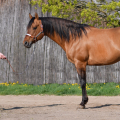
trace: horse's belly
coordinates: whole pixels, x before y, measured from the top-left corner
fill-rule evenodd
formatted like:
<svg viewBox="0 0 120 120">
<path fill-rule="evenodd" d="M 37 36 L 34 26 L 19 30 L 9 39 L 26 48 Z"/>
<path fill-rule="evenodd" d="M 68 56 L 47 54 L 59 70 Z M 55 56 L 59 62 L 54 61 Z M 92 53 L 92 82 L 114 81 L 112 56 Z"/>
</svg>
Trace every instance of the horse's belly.
<svg viewBox="0 0 120 120">
<path fill-rule="evenodd" d="M 92 46 L 88 45 L 90 46 L 89 49 L 89 54 L 88 65 L 109 65 L 117 62 L 120 61 L 120 48 L 117 44 L 113 44 L 115 43 L 108 41 L 110 40 L 105 40 L 107 41 L 99 41 L 101 42 L 97 41 L 91 42 L 92 44 Z"/>
<path fill-rule="evenodd" d="M 105 57 L 101 57 L 89 58 L 88 61 L 88 65 L 98 65 L 99 66 L 104 65 L 108 65 L 113 64 L 119 61 L 120 61 L 120 55 L 116 55 L 115 57 L 115 55 L 108 57 L 107 58 L 107 54 Z"/>
</svg>

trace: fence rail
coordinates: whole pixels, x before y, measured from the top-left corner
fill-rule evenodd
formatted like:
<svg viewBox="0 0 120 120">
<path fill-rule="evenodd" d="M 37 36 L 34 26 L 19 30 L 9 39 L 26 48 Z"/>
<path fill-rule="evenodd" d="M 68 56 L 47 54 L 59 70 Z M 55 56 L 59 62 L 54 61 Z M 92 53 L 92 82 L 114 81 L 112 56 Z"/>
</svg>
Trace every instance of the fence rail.
<svg viewBox="0 0 120 120">
<path fill-rule="evenodd" d="M 20 74 L 18 75 L 14 74 L 8 63 L 4 60 L 0 60 L 0 83 L 3 82 L 10 82 L 8 81 L 14 82 L 18 81 L 21 83 L 35 84 L 54 83 L 79 83 L 79 82 L 76 70 L 74 65 L 67 60 L 65 52 L 54 42 L 47 37 L 45 37 L 40 41 L 35 44 L 36 46 L 35 54 L 34 54 L 29 67 L 27 71 L 25 73 L 26 66 L 31 58 L 31 54 L 33 53 L 34 46 L 30 49 L 25 48 L 22 43 L 25 35 L 26 33 L 26 27 L 29 21 L 29 14 L 30 12 L 33 16 L 36 11 L 40 15 L 38 16 L 43 16 L 43 15 L 40 8 L 36 9 L 29 4 L 28 0 L 0 0 L 0 52 L 1 52 L 6 55 L 14 69 L 18 72 L 24 72 L 24 74 Z M 119 62 L 115 64 L 110 66 L 87 66 L 87 81 L 88 83 L 92 83 L 97 82 L 97 83 L 104 82 L 120 82 L 119 73 L 120 75 L 120 64 Z M 49 14 L 47 15 L 45 16 L 49 16 Z"/>
</svg>

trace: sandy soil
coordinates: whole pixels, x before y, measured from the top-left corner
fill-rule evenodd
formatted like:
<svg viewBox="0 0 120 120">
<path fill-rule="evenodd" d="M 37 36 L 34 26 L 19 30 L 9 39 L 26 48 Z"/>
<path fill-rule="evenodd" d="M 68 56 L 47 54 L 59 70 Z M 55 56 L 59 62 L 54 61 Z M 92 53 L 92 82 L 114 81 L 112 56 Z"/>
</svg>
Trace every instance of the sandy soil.
<svg viewBox="0 0 120 120">
<path fill-rule="evenodd" d="M 81 100 L 81 96 L 42 96 L 38 95 L 20 96 L 14 96 L 9 95 L 5 96 L 0 96 L 0 120 L 79 120 L 120 120 L 120 96 L 109 97 L 99 96 L 101 97 L 89 96 L 89 101 L 87 105 L 86 104 L 86 109 L 76 109 Z"/>
</svg>

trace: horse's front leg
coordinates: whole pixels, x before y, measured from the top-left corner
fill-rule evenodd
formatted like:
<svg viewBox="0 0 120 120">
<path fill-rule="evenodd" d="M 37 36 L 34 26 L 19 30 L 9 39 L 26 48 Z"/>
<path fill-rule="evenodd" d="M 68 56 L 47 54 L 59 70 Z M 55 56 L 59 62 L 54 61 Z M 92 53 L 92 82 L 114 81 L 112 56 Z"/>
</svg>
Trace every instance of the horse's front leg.
<svg viewBox="0 0 120 120">
<path fill-rule="evenodd" d="M 88 98 L 86 90 L 86 65 L 84 64 L 83 64 L 76 66 L 76 67 L 78 74 L 80 82 L 80 83 L 82 90 L 82 100 L 79 106 L 77 107 L 83 109 L 85 108 L 85 104 L 88 102 Z"/>
<path fill-rule="evenodd" d="M 81 87 L 82 89 L 82 102 L 81 102 L 79 107 L 77 108 L 81 108 L 84 109 L 85 108 L 85 104 L 88 102 L 88 98 L 86 90 L 86 72 L 82 70 L 81 69 L 81 74 L 78 73 L 79 78 Z"/>
</svg>

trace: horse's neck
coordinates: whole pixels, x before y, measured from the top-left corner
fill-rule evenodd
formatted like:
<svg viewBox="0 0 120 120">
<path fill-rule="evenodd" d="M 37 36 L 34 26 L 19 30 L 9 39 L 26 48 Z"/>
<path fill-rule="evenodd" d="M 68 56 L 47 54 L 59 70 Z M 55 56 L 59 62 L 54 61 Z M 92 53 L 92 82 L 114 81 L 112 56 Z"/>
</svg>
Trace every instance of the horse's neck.
<svg viewBox="0 0 120 120">
<path fill-rule="evenodd" d="M 65 49 L 65 45 L 66 41 L 63 39 L 61 39 L 59 35 L 55 33 L 52 35 L 51 36 L 49 33 L 45 35 L 47 36 L 55 42 L 60 46 L 61 46 L 61 47 L 65 52 L 66 50 Z"/>
</svg>

